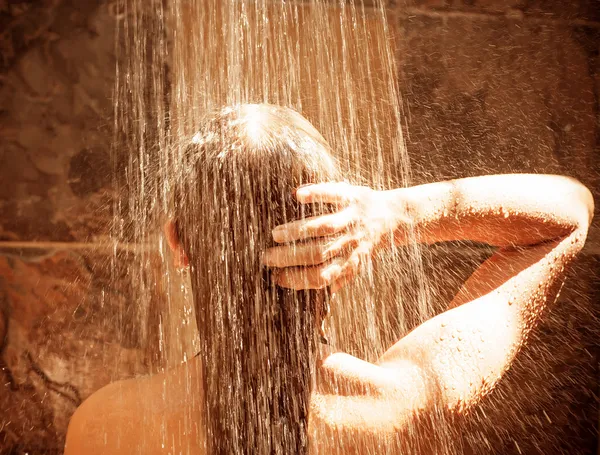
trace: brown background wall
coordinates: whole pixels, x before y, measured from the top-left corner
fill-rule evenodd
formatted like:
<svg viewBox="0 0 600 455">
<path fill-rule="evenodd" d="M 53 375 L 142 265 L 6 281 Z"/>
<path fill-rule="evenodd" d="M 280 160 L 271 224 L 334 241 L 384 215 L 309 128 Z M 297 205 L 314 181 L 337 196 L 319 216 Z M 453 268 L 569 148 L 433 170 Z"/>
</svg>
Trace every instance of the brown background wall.
<svg viewBox="0 0 600 455">
<path fill-rule="evenodd" d="M 112 198 L 110 152 L 112 139 L 112 96 L 115 74 L 115 8 L 110 2 L 72 0 L 68 1 L 0 1 L 0 233 L 0 453 L 61 453 L 68 419 L 79 403 L 93 391 L 112 380 L 147 371 L 134 306 L 129 305 L 130 286 L 123 267 L 113 268 L 111 249 L 98 246 L 108 234 Z"/>
<path fill-rule="evenodd" d="M 0 259 L 0 453 L 60 453 L 68 418 L 82 399 L 107 382 L 149 370 L 148 337 L 135 326 L 139 316 L 128 302 L 129 285 L 124 267 L 113 264 L 110 250 L 100 246 L 108 233 L 112 182 L 109 159 L 112 136 L 112 94 L 115 70 L 114 35 L 116 10 L 112 2 L 94 1 L 0 2 Z M 423 1 L 398 0 L 389 6 L 389 15 L 398 44 L 398 61 L 408 135 L 407 140 L 415 183 L 494 172 L 549 172 L 573 175 L 600 194 L 599 123 L 600 58 L 599 54 L 600 10 L 596 2 L 551 0 Z M 598 310 L 600 299 L 600 235 L 597 227 L 558 304 L 506 380 L 481 411 L 491 422 L 509 421 L 500 428 L 478 427 L 465 434 L 465 439 L 488 440 L 491 446 L 482 453 L 595 453 L 597 424 Z M 454 288 L 462 275 L 486 255 L 478 249 L 456 246 L 425 251 L 431 284 L 440 296 Z"/>
</svg>

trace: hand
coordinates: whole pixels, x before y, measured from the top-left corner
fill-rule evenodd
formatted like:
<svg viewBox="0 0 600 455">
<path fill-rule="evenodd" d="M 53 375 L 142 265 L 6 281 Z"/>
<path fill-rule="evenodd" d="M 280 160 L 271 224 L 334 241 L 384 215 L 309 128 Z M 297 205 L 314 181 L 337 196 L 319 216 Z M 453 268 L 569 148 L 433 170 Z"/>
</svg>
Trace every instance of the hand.
<svg viewBox="0 0 600 455">
<path fill-rule="evenodd" d="M 402 221 L 405 210 L 397 210 L 398 189 L 392 192 L 378 191 L 368 187 L 356 186 L 340 182 L 311 185 L 299 188 L 296 192 L 296 199 L 302 204 L 315 203 L 337 204 L 341 210 L 335 213 L 298 220 L 276 227 L 272 232 L 275 242 L 285 244 L 268 249 L 264 254 L 263 264 L 277 269 L 272 272 L 273 279 L 279 286 L 294 289 L 319 289 L 329 286 L 332 294 L 352 280 L 360 270 L 370 266 L 372 253 L 383 244 L 391 242 L 397 229 Z"/>
</svg>

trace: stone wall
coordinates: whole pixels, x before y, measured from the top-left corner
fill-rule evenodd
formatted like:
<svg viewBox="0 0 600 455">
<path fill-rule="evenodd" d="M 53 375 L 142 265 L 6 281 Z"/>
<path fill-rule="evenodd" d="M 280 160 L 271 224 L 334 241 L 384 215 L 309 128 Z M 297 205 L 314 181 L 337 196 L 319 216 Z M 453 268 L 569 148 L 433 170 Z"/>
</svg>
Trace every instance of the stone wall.
<svg viewBox="0 0 600 455">
<path fill-rule="evenodd" d="M 132 289 L 125 265 L 134 251 L 123 251 L 123 262 L 115 262 L 109 248 L 102 247 L 108 233 L 113 195 L 109 161 L 112 132 L 112 95 L 115 71 L 115 8 L 113 2 L 64 0 L 41 2 L 0 0 L 0 178 L 0 453 L 61 453 L 68 418 L 80 402 L 96 389 L 113 380 L 149 371 L 156 342 L 141 325 L 137 307 L 128 305 Z M 593 0 L 564 2 L 560 0 L 398 0 L 390 2 L 389 14 L 398 46 L 398 59 L 409 150 L 415 183 L 494 172 L 551 172 L 575 176 L 600 194 L 599 126 L 598 121 L 600 11 Z M 561 298 L 511 372 L 473 421 L 506 422 L 502 427 L 479 425 L 464 434 L 464 444 L 476 453 L 528 454 L 595 453 L 597 424 L 598 306 L 600 299 L 600 235 L 595 227 L 579 265 L 575 268 Z M 485 251 L 457 246 L 424 251 L 428 273 L 435 295 L 448 299 L 463 276 L 485 257 Z M 152 326 L 152 314 L 142 316 Z"/>
<path fill-rule="evenodd" d="M 140 332 L 136 307 L 130 305 L 131 285 L 126 275 L 127 251 L 123 255 L 123 262 L 115 263 L 111 250 L 101 246 L 108 233 L 113 196 L 110 158 L 113 118 L 112 96 L 115 74 L 115 28 L 114 5 L 103 1 L 0 1 L 0 177 L 0 406 L 0 453 L 21 454 L 61 453 L 68 420 L 75 409 L 88 395 L 110 381 L 148 371 L 145 334 Z"/>
<path fill-rule="evenodd" d="M 2 124 L 2 153 L 0 157 L 4 183 L 0 192 L 1 211 L 0 240 L 20 241 L 92 241 L 106 234 L 111 181 L 109 148 L 112 140 L 112 94 L 115 70 L 114 41 L 114 20 L 107 5 L 99 1 L 74 1 L 36 2 L 0 2 L 2 72 L 0 82 L 0 100 Z"/>
</svg>

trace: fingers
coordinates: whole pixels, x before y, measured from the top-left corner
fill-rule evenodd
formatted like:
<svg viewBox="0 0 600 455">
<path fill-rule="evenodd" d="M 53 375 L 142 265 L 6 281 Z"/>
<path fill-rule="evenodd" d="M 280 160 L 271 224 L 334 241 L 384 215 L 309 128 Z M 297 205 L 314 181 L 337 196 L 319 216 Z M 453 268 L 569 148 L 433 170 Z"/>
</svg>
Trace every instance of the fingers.
<svg viewBox="0 0 600 455">
<path fill-rule="evenodd" d="M 361 270 L 370 264 L 370 254 L 371 248 L 370 244 L 363 242 L 352 254 L 348 260 L 344 265 L 336 280 L 331 283 L 330 288 L 332 295 L 339 291 L 343 287 L 354 280 Z"/>
<path fill-rule="evenodd" d="M 368 243 L 364 242 L 347 258 L 338 257 L 329 263 L 311 267 L 290 267 L 272 272 L 272 276 L 276 284 L 282 287 L 298 290 L 303 289 L 321 289 L 327 286 L 334 286 L 332 293 L 336 291 L 355 277 L 362 267 L 366 266 L 370 260 L 370 247 Z"/>
<path fill-rule="evenodd" d="M 328 261 L 335 257 L 340 256 L 348 252 L 357 247 L 360 241 L 360 236 L 353 233 L 349 233 L 331 240 L 321 240 L 308 243 L 284 245 L 273 247 L 265 251 L 262 260 L 264 266 L 281 268 L 286 267 L 318 265 Z"/>
<path fill-rule="evenodd" d="M 306 289 L 322 289 L 338 278 L 342 270 L 343 259 L 337 259 L 330 263 L 323 265 L 312 267 L 303 267 L 289 268 L 278 270 L 272 272 L 272 277 L 276 284 L 281 287 L 297 290 Z"/>
<path fill-rule="evenodd" d="M 339 290 L 351 282 L 352 282 L 355 277 L 354 275 L 348 275 L 339 278 L 330 285 L 330 291 L 332 296 L 336 294 Z"/>
<path fill-rule="evenodd" d="M 262 259 L 262 264 L 269 267 L 275 267 L 280 268 L 307 265 L 316 265 L 324 262 L 327 260 L 324 255 L 324 251 L 325 247 L 323 245 L 311 243 L 312 244 L 289 245 L 279 246 L 270 248 L 264 252 Z"/>
<path fill-rule="evenodd" d="M 352 207 L 348 207 L 338 212 L 328 215 L 317 216 L 295 221 L 276 227 L 272 233 L 274 240 L 279 243 L 285 243 L 315 237 L 320 237 L 335 234 L 345 229 L 357 220 L 357 210 Z M 356 200 L 357 188 L 345 182 L 325 182 L 327 183 L 312 184 L 298 188 L 296 192 L 296 199 L 301 203 L 327 203 L 344 205 Z"/>
<path fill-rule="evenodd" d="M 356 209 L 349 207 L 336 213 L 308 218 L 294 221 L 277 227 L 272 231 L 273 239 L 278 243 L 284 243 L 317 237 L 321 237 L 336 234 L 348 228 L 357 221 Z"/>
<path fill-rule="evenodd" d="M 353 200 L 353 186 L 345 182 L 327 182 L 323 183 L 313 184 L 298 188 L 296 192 L 296 199 L 301 203 L 335 203 L 342 204 L 350 202 Z"/>
</svg>

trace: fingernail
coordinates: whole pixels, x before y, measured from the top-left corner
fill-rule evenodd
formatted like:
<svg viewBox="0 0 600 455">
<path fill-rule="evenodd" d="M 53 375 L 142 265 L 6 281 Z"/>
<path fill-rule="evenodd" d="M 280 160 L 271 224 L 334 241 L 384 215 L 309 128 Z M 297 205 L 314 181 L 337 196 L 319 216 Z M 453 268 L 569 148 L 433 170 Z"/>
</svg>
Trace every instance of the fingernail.
<svg viewBox="0 0 600 455">
<path fill-rule="evenodd" d="M 327 281 L 331 281 L 333 277 L 339 274 L 341 269 L 338 267 L 332 267 L 327 270 L 321 273 L 322 278 L 326 280 Z"/>
<path fill-rule="evenodd" d="M 281 228 L 277 228 L 272 231 L 272 236 L 274 241 L 278 243 L 284 242 L 285 238 L 285 229 Z"/>
<path fill-rule="evenodd" d="M 278 240 L 276 239 L 281 236 L 282 231 L 283 231 L 281 227 L 278 226 L 272 230 L 272 236 L 274 240 Z"/>
</svg>

